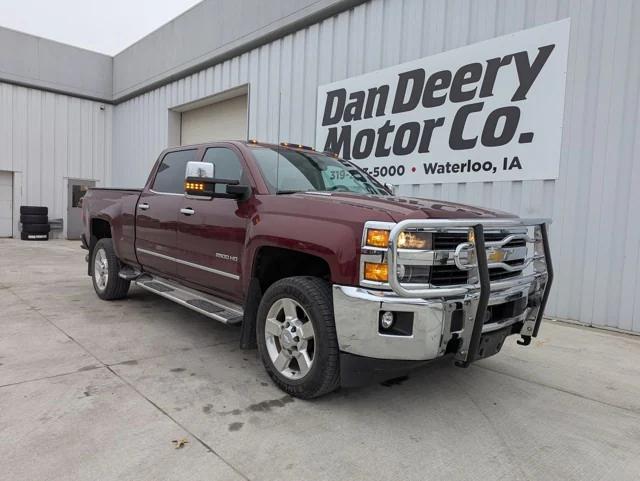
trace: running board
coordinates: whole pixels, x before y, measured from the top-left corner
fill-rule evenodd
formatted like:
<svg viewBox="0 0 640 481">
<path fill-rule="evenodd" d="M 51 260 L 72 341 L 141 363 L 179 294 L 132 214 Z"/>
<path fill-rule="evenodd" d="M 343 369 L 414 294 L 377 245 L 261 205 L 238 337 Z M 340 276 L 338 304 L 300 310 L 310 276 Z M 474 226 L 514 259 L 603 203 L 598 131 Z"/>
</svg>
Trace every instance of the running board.
<svg viewBox="0 0 640 481">
<path fill-rule="evenodd" d="M 136 285 L 144 289 L 173 301 L 179 304 L 225 324 L 237 324 L 241 322 L 243 318 L 243 310 L 241 306 L 232 303 L 221 299 L 186 287 L 178 284 L 178 283 L 145 273 L 139 278 L 134 281 Z"/>
<path fill-rule="evenodd" d="M 143 275 L 141 271 L 130 266 L 125 265 L 120 269 L 119 273 L 119 277 L 126 280 L 133 281 L 137 279 Z"/>
</svg>

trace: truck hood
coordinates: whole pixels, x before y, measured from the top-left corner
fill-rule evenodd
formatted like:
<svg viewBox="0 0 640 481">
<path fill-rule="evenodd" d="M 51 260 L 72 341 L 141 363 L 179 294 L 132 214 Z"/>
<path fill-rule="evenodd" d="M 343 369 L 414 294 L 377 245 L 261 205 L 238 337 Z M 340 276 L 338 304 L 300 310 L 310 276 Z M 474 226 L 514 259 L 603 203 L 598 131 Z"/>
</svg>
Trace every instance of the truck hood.
<svg viewBox="0 0 640 481">
<path fill-rule="evenodd" d="M 397 222 L 407 219 L 458 219 L 511 218 L 518 217 L 513 214 L 497 210 L 493 210 L 450 202 L 411 197 L 367 195 L 350 193 L 302 192 L 294 194 L 289 197 L 308 200 L 312 199 L 329 204 L 356 207 L 385 213 Z"/>
</svg>

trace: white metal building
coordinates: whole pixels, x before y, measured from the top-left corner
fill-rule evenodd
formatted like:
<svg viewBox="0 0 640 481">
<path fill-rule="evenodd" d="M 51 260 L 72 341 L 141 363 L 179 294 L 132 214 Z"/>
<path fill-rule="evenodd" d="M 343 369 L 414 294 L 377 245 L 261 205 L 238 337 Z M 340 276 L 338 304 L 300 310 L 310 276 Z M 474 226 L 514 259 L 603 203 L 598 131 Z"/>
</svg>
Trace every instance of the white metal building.
<svg viewBox="0 0 640 481">
<path fill-rule="evenodd" d="M 267 141 L 289 140 L 309 145 L 316 144 L 318 87 L 323 85 L 563 19 L 570 20 L 558 179 L 431 183 L 399 186 L 400 193 L 493 207 L 523 215 L 553 217 L 552 244 L 557 275 L 548 311 L 551 316 L 640 333 L 640 227 L 633 207 L 640 202 L 640 27 L 640 2 L 593 0 L 337 0 L 205 1 L 112 58 L 0 28 L 0 235 L 17 235 L 17 208 L 21 204 L 49 205 L 51 217 L 67 218 L 70 185 L 74 180 L 127 187 L 141 186 L 159 151 L 170 145 L 226 138 L 255 138 Z"/>
</svg>

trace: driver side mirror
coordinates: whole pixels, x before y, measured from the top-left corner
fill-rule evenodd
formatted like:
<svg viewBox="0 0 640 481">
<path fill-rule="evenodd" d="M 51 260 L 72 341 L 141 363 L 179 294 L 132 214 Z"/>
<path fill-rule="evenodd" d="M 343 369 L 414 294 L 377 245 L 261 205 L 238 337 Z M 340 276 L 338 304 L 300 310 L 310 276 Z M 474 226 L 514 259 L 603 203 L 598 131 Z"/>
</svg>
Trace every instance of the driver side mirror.
<svg viewBox="0 0 640 481">
<path fill-rule="evenodd" d="M 214 171 L 214 164 L 207 162 L 198 162 L 192 161 L 187 163 L 185 174 L 185 195 L 214 198 L 231 198 L 243 200 L 249 197 L 251 190 L 250 186 L 240 185 L 238 180 L 222 179 L 215 178 Z M 215 188 L 217 184 L 221 184 L 226 185 L 225 192 L 216 192 Z"/>
</svg>

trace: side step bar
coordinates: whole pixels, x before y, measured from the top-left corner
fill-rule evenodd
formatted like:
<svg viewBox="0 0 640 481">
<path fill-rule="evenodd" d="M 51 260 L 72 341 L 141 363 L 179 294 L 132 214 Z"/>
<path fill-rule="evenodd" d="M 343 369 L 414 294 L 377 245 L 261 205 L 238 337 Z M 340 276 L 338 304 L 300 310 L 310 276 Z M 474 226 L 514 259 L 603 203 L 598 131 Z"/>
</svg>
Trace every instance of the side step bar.
<svg viewBox="0 0 640 481">
<path fill-rule="evenodd" d="M 119 272 L 119 277 L 126 280 L 133 281 L 137 279 L 143 275 L 141 271 L 132 267 L 124 265 Z"/>
<path fill-rule="evenodd" d="M 183 286 L 175 282 L 145 273 L 134 281 L 136 285 L 148 291 L 166 298 L 186 307 L 225 324 L 237 324 L 241 322 L 243 318 L 243 310 L 241 306 L 235 304 L 221 299 Z"/>
</svg>

